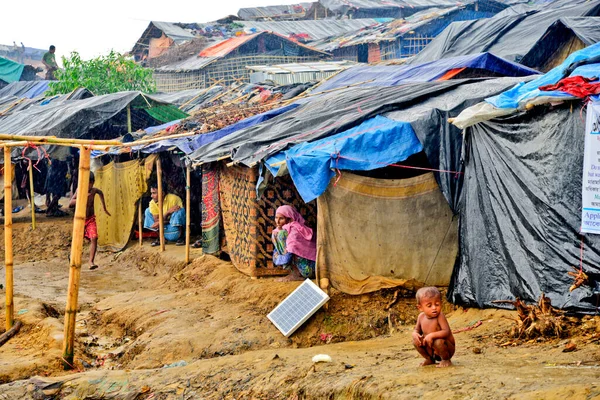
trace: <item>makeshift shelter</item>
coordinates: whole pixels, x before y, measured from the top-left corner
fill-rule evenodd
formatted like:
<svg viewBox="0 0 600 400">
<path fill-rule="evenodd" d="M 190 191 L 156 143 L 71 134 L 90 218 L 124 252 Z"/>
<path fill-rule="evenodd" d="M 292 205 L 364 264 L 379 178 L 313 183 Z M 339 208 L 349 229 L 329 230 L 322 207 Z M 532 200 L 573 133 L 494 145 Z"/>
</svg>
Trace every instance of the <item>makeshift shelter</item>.
<svg viewBox="0 0 600 400">
<path fill-rule="evenodd" d="M 519 299 L 533 303 L 544 293 L 555 307 L 597 313 L 600 275 L 600 238 L 594 234 L 581 234 L 585 116 L 586 110 L 578 98 L 600 92 L 599 83 L 586 84 L 579 78 L 580 83 L 571 85 L 561 79 L 568 77 L 596 77 L 600 75 L 600 43 L 571 54 L 562 64 L 543 76 L 488 99 L 485 103 L 467 109 L 453 122 L 465 130 L 465 180 L 460 208 L 461 215 L 460 238 L 460 261 L 455 269 L 449 296 L 456 303 L 482 307 L 497 306 L 494 301 Z M 584 272 L 589 279 L 583 285 L 570 289 L 575 280 L 568 272 Z M 557 87 L 539 88 L 560 83 Z"/>
<path fill-rule="evenodd" d="M 572 18 L 562 18 L 552 24 L 541 38 L 522 59 L 521 64 L 546 72 L 559 65 L 572 53 L 594 44 L 600 42 L 600 17 L 574 17 Z"/>
<path fill-rule="evenodd" d="M 191 40 L 195 37 L 190 31 L 183 28 L 179 24 L 157 21 L 151 21 L 139 40 L 138 39 L 131 52 L 134 56 L 136 61 L 141 61 L 145 59 L 156 58 L 162 54 L 174 44 L 180 44 Z"/>
<path fill-rule="evenodd" d="M 391 66 L 382 65 L 370 66 L 358 65 L 344 71 L 328 80 L 318 87 L 315 92 L 319 92 L 359 83 L 364 87 L 377 86 L 393 86 L 408 82 L 426 82 L 430 81 L 482 77 L 519 76 L 535 75 L 539 73 L 534 70 L 498 57 L 490 53 L 484 53 L 445 59 L 419 65 L 409 65 Z"/>
<path fill-rule="evenodd" d="M 441 33 L 422 51 L 408 62 L 412 64 L 420 64 L 450 57 L 485 52 L 489 52 L 512 61 L 520 61 L 544 34 L 549 26 L 561 18 L 568 17 L 600 16 L 600 0 L 558 0 L 524 13 L 500 13 L 496 16 L 488 19 L 452 23 Z"/>
<path fill-rule="evenodd" d="M 35 105 L 0 118 L 0 132 L 4 134 L 19 135 L 54 136 L 61 138 L 92 139 L 111 139 L 119 137 L 133 130 L 184 117 L 188 115 L 172 105 L 155 100 L 149 95 L 145 95 L 140 92 L 120 92 L 101 96 L 97 96 L 81 100 L 70 100 L 42 105 Z M 59 158 L 65 156 L 64 151 L 60 157 L 59 152 L 67 147 L 48 146 L 47 152 Z M 37 152 L 32 152 L 30 157 L 37 157 Z M 128 113 L 131 124 L 128 128 Z"/>
<path fill-rule="evenodd" d="M 207 88 L 214 84 L 228 86 L 234 83 L 242 83 L 249 82 L 249 71 L 245 66 L 250 65 L 267 65 L 315 61 L 328 58 L 329 54 L 293 41 L 275 33 L 267 32 L 262 32 L 255 34 L 231 38 L 214 45 L 205 49 L 196 56 L 180 62 L 155 69 L 154 76 L 158 90 L 168 92 L 193 88 Z"/>
<path fill-rule="evenodd" d="M 491 17 L 507 7 L 506 5 L 495 1 L 480 2 L 476 1 L 468 1 L 443 8 L 435 8 L 431 6 L 427 9 L 416 13 L 405 19 L 394 20 L 382 23 L 322 40 L 323 41 L 312 43 L 317 47 L 333 54 L 334 59 L 344 59 L 359 62 L 372 63 L 384 60 L 412 57 L 418 53 L 452 22 L 468 20 L 474 20 Z"/>
<path fill-rule="evenodd" d="M 251 274 L 265 273 L 274 274 L 278 269 L 269 270 L 258 264 L 248 267 L 246 263 L 256 258 L 256 254 L 267 254 L 265 261 L 269 262 L 271 257 L 270 230 L 262 225 L 262 221 L 279 203 L 269 201 L 257 205 L 257 201 L 248 202 L 251 185 L 262 187 L 260 193 L 269 193 L 272 185 L 284 185 L 291 194 L 292 202 L 297 205 L 296 189 L 290 186 L 289 178 L 278 178 L 265 184 L 255 164 L 291 145 L 330 136 L 356 125 L 377 115 L 397 109 L 409 108 L 430 98 L 444 97 L 444 103 L 451 99 L 465 99 L 457 94 L 463 82 L 450 82 L 425 83 L 392 87 L 352 88 L 322 95 L 305 102 L 300 106 L 265 123 L 232 134 L 198 148 L 190 157 L 193 163 L 202 163 L 202 167 L 225 156 L 233 156 L 234 160 L 253 168 L 236 167 L 237 182 L 244 182 L 245 196 L 237 196 L 241 201 L 235 202 L 237 209 L 246 210 L 242 215 L 249 215 L 242 226 L 249 226 L 244 231 L 245 238 L 250 237 L 257 246 L 231 258 L 238 269 Z M 440 177 L 442 191 L 451 204 L 455 204 L 455 197 L 459 187 L 454 177 Z M 434 157 L 433 168 L 452 169 L 458 168 L 444 163 L 459 162 L 449 151 L 439 149 Z M 512 85 L 514 81 L 504 82 L 500 87 L 487 83 L 478 89 L 478 99 Z M 445 126 L 437 113 L 428 108 L 425 119 L 428 129 L 435 131 L 433 120 L 439 121 L 440 126 Z M 444 198 L 430 174 L 426 179 L 425 185 L 430 187 L 432 182 L 437 191 L 426 191 L 432 196 L 429 201 L 436 201 Z M 446 202 L 439 209 L 451 222 L 452 214 Z M 225 227 L 228 250 L 234 229 Z M 227 199 L 221 198 L 221 204 L 228 209 Z M 448 248 L 456 247 L 456 242 L 450 240 Z M 226 195 L 229 189 L 220 191 L 221 196 Z M 304 210 L 309 218 L 313 214 L 308 210 Z M 442 237 L 449 231 L 447 224 Z M 461 143 L 453 143 L 459 147 L 454 151 L 459 151 Z M 450 272 L 442 280 L 448 281 Z M 439 156 L 444 159 L 442 168 Z M 422 182 L 417 183 L 418 187 L 423 187 Z M 436 136 L 440 140 L 439 130 Z M 281 192 L 278 187 L 274 192 Z M 258 203 L 263 200 L 259 196 Z M 228 170 L 222 169 L 221 174 Z M 416 115 L 413 109 L 411 114 Z"/>
</svg>

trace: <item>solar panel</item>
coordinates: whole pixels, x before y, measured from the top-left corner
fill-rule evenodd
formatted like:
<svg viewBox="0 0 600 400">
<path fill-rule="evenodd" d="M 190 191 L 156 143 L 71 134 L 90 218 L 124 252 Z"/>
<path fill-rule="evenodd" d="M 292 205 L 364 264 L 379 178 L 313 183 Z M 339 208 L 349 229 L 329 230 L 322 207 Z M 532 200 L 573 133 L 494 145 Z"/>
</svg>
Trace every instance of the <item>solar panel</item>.
<svg viewBox="0 0 600 400">
<path fill-rule="evenodd" d="M 270 313 L 267 317 L 281 332 L 284 336 L 288 337 L 296 330 L 322 306 L 329 300 L 329 296 L 314 283 L 309 279 L 307 279 L 299 286 Z"/>
</svg>

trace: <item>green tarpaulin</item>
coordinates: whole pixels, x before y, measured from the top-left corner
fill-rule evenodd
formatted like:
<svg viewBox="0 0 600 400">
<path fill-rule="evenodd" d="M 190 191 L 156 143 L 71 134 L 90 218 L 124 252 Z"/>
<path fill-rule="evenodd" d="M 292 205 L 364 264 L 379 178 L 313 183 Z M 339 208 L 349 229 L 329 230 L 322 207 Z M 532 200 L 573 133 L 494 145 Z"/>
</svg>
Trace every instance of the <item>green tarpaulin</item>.
<svg viewBox="0 0 600 400">
<path fill-rule="evenodd" d="M 7 83 L 11 83 L 20 80 L 25 65 L 13 61 L 2 57 L 0 57 L 0 80 L 1 80 Z"/>
</svg>

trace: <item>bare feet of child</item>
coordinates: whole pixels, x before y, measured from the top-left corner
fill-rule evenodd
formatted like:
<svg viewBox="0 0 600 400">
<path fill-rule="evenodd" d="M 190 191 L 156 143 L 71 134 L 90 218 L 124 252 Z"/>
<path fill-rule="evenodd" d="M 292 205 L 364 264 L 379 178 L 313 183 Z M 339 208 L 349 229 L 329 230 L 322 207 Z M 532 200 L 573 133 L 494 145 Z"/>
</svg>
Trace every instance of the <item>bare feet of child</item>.
<svg viewBox="0 0 600 400">
<path fill-rule="evenodd" d="M 451 361 L 452 360 L 442 360 L 436 367 L 440 368 L 449 367 L 453 365 Z"/>
<path fill-rule="evenodd" d="M 426 359 L 421 363 L 420 364 L 421 367 L 430 365 L 434 365 L 436 363 L 432 360 L 430 359 Z"/>
</svg>

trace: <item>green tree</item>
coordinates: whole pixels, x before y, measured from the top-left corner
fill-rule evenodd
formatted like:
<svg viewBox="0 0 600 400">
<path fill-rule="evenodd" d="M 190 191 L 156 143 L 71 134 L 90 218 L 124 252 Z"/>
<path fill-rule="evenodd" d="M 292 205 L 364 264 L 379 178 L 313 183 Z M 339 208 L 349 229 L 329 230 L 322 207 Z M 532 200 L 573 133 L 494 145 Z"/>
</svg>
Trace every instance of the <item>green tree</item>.
<svg viewBox="0 0 600 400">
<path fill-rule="evenodd" d="M 63 69 L 56 70 L 55 75 L 58 80 L 50 83 L 49 89 L 45 94 L 49 96 L 69 93 L 78 88 L 86 88 L 96 95 L 112 93 L 123 91 L 141 91 L 147 93 L 155 93 L 155 85 L 151 69 L 143 68 L 131 60 L 127 59 L 121 54 L 112 50 L 109 54 L 86 61 L 82 60 L 78 52 L 72 52 L 70 57 L 62 57 Z"/>
</svg>

